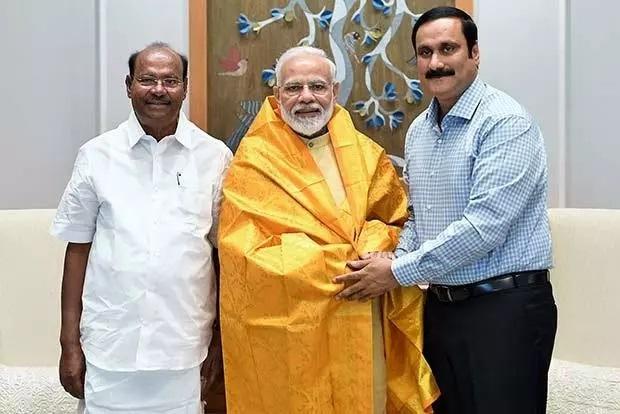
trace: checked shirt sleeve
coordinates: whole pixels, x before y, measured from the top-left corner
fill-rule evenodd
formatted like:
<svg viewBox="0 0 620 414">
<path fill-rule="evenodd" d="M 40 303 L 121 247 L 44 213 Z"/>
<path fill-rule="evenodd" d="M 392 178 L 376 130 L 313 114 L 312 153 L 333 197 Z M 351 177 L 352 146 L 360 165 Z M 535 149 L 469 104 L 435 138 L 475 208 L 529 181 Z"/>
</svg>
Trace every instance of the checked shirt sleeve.
<svg viewBox="0 0 620 414">
<path fill-rule="evenodd" d="M 407 208 L 408 214 L 408 218 L 404 225 L 399 238 L 399 242 L 395 250 L 395 256 L 400 257 L 415 250 L 418 246 L 418 240 L 415 227 L 415 218 L 411 199 L 409 199 Z M 405 186 L 409 189 L 409 181 L 407 167 L 406 164 L 403 171 L 403 178 Z"/>
</svg>

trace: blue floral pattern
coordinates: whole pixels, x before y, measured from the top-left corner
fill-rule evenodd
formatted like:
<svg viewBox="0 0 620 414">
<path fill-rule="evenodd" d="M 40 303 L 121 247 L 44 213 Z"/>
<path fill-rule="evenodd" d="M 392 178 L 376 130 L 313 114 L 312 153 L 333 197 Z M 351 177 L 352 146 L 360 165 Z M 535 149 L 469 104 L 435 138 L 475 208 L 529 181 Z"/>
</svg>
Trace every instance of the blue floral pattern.
<svg viewBox="0 0 620 414">
<path fill-rule="evenodd" d="M 265 27 L 278 21 L 296 25 L 300 9 L 308 24 L 308 35 L 296 41 L 298 45 L 315 45 L 318 29 L 328 31 L 331 37 L 337 32 L 332 32 L 334 24 L 342 24 L 345 17 L 342 12 L 344 6 L 348 9 L 357 4 L 350 19 L 360 29 L 347 33 L 346 50 L 342 50 L 350 63 L 363 65 L 365 85 L 368 96 L 350 104 L 352 112 L 363 118 L 367 127 L 377 129 L 387 126 L 392 130 L 399 128 L 405 121 L 406 114 L 401 105 L 418 104 L 424 99 L 419 80 L 410 78 L 398 67 L 391 62 L 388 55 L 387 48 L 405 18 L 409 18 L 412 26 L 420 15 L 414 14 L 404 0 L 335 0 L 331 9 L 324 7 L 317 13 L 311 11 L 304 0 L 287 0 L 284 6 L 269 9 L 269 18 L 259 21 L 253 21 L 244 14 L 239 14 L 236 23 L 240 35 L 247 36 L 252 32 L 257 34 Z M 375 91 L 372 84 L 372 75 L 377 65 L 382 65 L 395 76 L 390 81 L 384 83 L 381 90 Z M 365 13 L 373 11 L 391 17 L 391 24 L 387 27 L 383 24 L 367 24 Z M 261 83 L 269 88 L 275 85 L 275 71 L 273 67 L 261 70 Z M 336 58 L 334 47 L 340 47 L 337 42 L 332 42 L 331 46 Z M 340 96 L 344 103 L 349 97 L 351 86 L 345 97 Z M 363 54 L 358 55 L 359 47 L 366 49 Z M 410 60 L 407 67 L 410 68 L 416 61 Z M 398 93 L 402 81 L 406 87 Z M 349 77 L 351 68 L 347 67 L 346 72 Z M 338 74 L 344 68 L 338 66 Z M 338 10 L 335 22 L 334 11 Z M 342 60 L 335 59 L 339 66 Z M 371 9 L 365 6 L 371 2 Z"/>
</svg>

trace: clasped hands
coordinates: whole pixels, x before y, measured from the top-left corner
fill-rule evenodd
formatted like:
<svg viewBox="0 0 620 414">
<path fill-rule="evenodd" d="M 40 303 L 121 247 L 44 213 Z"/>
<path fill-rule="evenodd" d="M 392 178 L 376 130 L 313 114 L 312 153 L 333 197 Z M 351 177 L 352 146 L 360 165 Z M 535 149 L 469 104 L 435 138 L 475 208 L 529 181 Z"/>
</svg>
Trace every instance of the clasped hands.
<svg viewBox="0 0 620 414">
<path fill-rule="evenodd" d="M 336 299 L 340 299 L 366 301 L 375 298 L 399 286 L 398 282 L 393 275 L 391 268 L 392 261 L 395 257 L 394 253 L 390 252 L 372 252 L 360 256 L 360 260 L 351 261 L 346 264 L 354 271 L 349 273 L 337 276 L 333 280 L 334 283 L 344 283 L 345 287 L 336 295 Z"/>
</svg>

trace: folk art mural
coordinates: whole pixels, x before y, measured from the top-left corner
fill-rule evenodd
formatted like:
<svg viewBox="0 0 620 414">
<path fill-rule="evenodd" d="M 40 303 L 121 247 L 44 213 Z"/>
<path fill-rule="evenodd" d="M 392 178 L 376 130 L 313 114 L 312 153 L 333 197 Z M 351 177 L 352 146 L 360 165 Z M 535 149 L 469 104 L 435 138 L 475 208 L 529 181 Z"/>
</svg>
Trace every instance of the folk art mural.
<svg viewBox="0 0 620 414">
<path fill-rule="evenodd" d="M 412 28 L 418 17 L 427 9 L 441 5 L 455 5 L 455 1 L 411 0 L 211 0 L 204 6 L 206 11 L 206 69 L 207 97 L 206 108 L 207 130 L 213 135 L 226 141 L 234 150 L 251 123 L 265 97 L 271 95 L 275 80 L 275 63 L 278 56 L 290 46 L 309 45 L 324 49 L 337 65 L 337 82 L 341 83 L 338 102 L 350 112 L 356 127 L 384 147 L 396 166 L 401 166 L 406 127 L 428 104 L 429 100 L 420 87 L 410 37 Z M 189 82 L 195 81 L 193 71 Z M 192 107 L 195 98 L 192 91 Z"/>
</svg>

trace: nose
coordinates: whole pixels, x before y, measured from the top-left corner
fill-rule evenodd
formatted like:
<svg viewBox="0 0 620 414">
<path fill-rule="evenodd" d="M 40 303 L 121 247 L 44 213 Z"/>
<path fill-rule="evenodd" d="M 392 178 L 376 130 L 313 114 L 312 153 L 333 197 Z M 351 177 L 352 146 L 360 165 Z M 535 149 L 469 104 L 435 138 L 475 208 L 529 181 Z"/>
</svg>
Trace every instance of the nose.
<svg viewBox="0 0 620 414">
<path fill-rule="evenodd" d="M 440 69 L 444 67 L 444 65 L 440 58 L 439 54 L 437 53 L 433 53 L 430 60 L 429 65 L 430 69 Z"/>
<path fill-rule="evenodd" d="M 163 85 L 163 81 L 159 80 L 158 80 L 156 85 L 153 86 L 151 90 L 151 93 L 155 95 L 160 96 L 164 95 L 166 92 L 166 90 Z"/>
<path fill-rule="evenodd" d="M 303 88 L 299 96 L 299 101 L 306 103 L 313 102 L 317 99 L 315 97 L 314 95 L 310 90 L 310 89 L 307 85 L 303 85 Z"/>
</svg>

